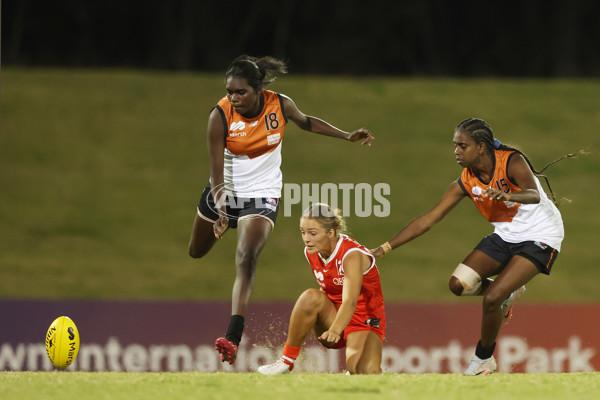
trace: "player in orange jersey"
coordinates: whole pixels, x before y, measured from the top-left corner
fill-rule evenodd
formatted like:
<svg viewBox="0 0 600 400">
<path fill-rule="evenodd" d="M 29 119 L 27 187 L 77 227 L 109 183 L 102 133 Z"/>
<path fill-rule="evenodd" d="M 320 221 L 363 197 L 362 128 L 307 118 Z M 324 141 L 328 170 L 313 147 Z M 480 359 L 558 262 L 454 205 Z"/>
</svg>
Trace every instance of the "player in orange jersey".
<svg viewBox="0 0 600 400">
<path fill-rule="evenodd" d="M 363 128 L 350 132 L 343 131 L 316 117 L 308 116 L 301 112 L 291 98 L 264 88 L 281 75 L 287 72 L 285 63 L 271 57 L 256 58 L 248 56 L 240 56 L 234 60 L 227 70 L 225 84 L 226 94 L 211 111 L 208 120 L 208 148 L 210 159 L 210 179 L 200 199 L 189 244 L 189 253 L 194 259 L 203 257 L 228 228 L 237 228 L 236 273 L 232 296 L 232 315 L 225 337 L 218 338 L 215 345 L 223 361 L 234 363 L 244 327 L 244 318 L 254 284 L 257 260 L 275 224 L 282 189 L 281 158 L 281 147 L 286 125 L 289 119 L 304 130 L 353 142 L 360 141 L 369 147 L 374 137 L 368 130 Z"/>
<path fill-rule="evenodd" d="M 386 323 L 383 298 L 378 270 L 373 256 L 368 250 L 353 239 L 342 233 L 345 223 L 338 210 L 332 210 L 327 204 L 314 204 L 304 212 L 300 221 L 300 229 L 305 247 L 304 252 L 321 289 L 308 289 L 302 293 L 296 302 L 291 315 L 287 338 L 281 358 L 274 363 L 259 367 L 258 372 L 265 374 L 281 374 L 290 372 L 305 340 L 311 329 L 322 344 L 328 348 L 339 348 L 346 347 L 346 364 L 348 372 L 352 374 L 381 374 L 382 349 Z"/>
<path fill-rule="evenodd" d="M 489 125 L 481 119 L 471 118 L 460 123 L 455 130 L 453 139 L 456 161 L 464 169 L 459 179 L 451 183 L 438 203 L 429 211 L 413 220 L 388 241 L 372 252 L 377 258 L 426 232 L 449 213 L 462 199 L 469 197 L 486 219 L 494 225 L 494 233 L 483 239 L 471 253 L 456 268 L 450 279 L 450 290 L 457 295 L 483 295 L 483 314 L 480 340 L 471 363 L 465 371 L 466 375 L 486 375 L 495 371 L 496 363 L 493 354 L 499 329 L 511 316 L 513 302 L 525 289 L 524 285 L 539 273 L 548 274 L 558 254 L 564 235 L 562 218 L 557 208 L 545 193 L 536 175 L 544 171 L 536 171 L 524 154 L 513 148 L 503 145 L 495 138 Z M 494 280 L 488 278 L 496 276 Z"/>
</svg>

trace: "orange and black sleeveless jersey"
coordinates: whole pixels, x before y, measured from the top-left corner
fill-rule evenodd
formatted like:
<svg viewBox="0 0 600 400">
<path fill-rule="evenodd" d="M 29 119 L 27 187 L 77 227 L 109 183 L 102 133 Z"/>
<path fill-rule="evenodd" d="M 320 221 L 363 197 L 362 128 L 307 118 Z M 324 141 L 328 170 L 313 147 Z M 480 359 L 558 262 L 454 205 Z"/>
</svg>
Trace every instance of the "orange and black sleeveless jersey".
<svg viewBox="0 0 600 400">
<path fill-rule="evenodd" d="M 536 204 L 524 204 L 516 202 L 492 200 L 484 194 L 486 189 L 491 187 L 500 189 L 507 193 L 516 192 L 523 190 L 510 179 L 507 173 L 508 165 L 512 157 L 520 153 L 513 151 L 495 150 L 493 154 L 493 173 L 489 182 L 484 182 L 469 168 L 465 168 L 457 181 L 466 195 L 470 197 L 480 212 L 495 228 L 494 232 L 498 234 L 505 242 L 518 243 L 525 241 L 540 241 L 548 244 L 559 251 L 564 235 L 564 228 L 560 213 L 554 204 L 545 193 L 538 178 L 534 175 L 535 182 L 540 196 L 540 202 Z"/>
<path fill-rule="evenodd" d="M 224 184 L 226 193 L 237 197 L 254 198 L 281 198 L 282 174 L 280 169 L 281 161 L 281 146 L 287 121 L 284 111 L 283 98 L 277 93 L 267 90 L 262 90 L 261 107 L 259 114 L 252 118 L 247 118 L 235 111 L 226 96 L 218 102 L 216 108 L 220 113 L 225 127 L 224 172 Z"/>
<path fill-rule="evenodd" d="M 217 107 L 221 112 L 226 130 L 225 134 L 226 142 L 226 148 L 233 154 L 240 156 L 246 156 L 251 159 L 272 151 L 281 143 L 284 134 L 284 130 L 287 120 L 283 113 L 283 99 L 275 92 L 268 90 L 262 90 L 261 111 L 257 116 L 249 119 L 238 113 L 233 108 L 229 100 L 225 97 L 218 102 Z"/>
<path fill-rule="evenodd" d="M 492 176 L 490 182 L 486 183 L 481 181 L 477 175 L 469 168 L 464 169 L 458 181 L 464 192 L 469 195 L 480 212 L 489 222 L 511 222 L 515 215 L 516 215 L 521 204 L 513 202 L 500 202 L 489 199 L 485 194 L 485 190 L 490 187 L 496 188 L 507 193 L 521 191 L 520 187 L 510 180 L 507 174 L 507 169 L 508 163 L 511 157 L 518 153 L 517 152 L 503 151 L 496 150 Z"/>
</svg>

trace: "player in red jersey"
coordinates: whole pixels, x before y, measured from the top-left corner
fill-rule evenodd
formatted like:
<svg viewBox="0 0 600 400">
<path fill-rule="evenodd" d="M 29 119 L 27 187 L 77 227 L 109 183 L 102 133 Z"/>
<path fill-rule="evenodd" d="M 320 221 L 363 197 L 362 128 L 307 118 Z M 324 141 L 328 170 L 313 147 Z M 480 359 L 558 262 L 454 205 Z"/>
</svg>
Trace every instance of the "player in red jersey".
<svg viewBox="0 0 600 400">
<path fill-rule="evenodd" d="M 271 375 L 291 372 L 307 335 L 312 330 L 319 341 L 327 348 L 339 348 L 346 347 L 346 367 L 350 374 L 381 374 L 382 350 L 386 324 L 383 299 L 379 273 L 373 255 L 363 246 L 343 233 L 345 223 L 338 210 L 334 211 L 326 204 L 316 204 L 306 209 L 300 221 L 300 228 L 305 246 L 304 252 L 321 289 L 306 289 L 298 299 L 291 314 L 287 338 L 281 358 L 274 363 L 259 367 L 258 372 Z"/>
<path fill-rule="evenodd" d="M 517 149 L 504 145 L 494 138 L 491 128 L 482 119 L 470 118 L 461 122 L 455 130 L 453 139 L 457 164 L 464 168 L 460 178 L 449 186 L 438 203 L 426 213 L 416 218 L 385 243 L 372 252 L 377 258 L 423 234 L 443 218 L 464 198 L 470 198 L 484 217 L 494 226 L 494 233 L 486 237 L 466 257 L 453 272 L 449 282 L 450 290 L 458 296 L 483 295 L 483 311 L 481 327 L 481 338 L 477 345 L 475 353 L 464 375 L 488 375 L 496 370 L 496 362 L 493 356 L 497 337 L 501 327 L 510 318 L 513 302 L 525 289 L 525 284 L 539 273 L 548 275 L 560 249 L 564 234 L 562 218 L 557 208 L 545 193 L 537 177 L 550 163 L 540 171 L 535 170 L 525 155 Z M 496 276 L 494 280 L 488 278 Z"/>
<path fill-rule="evenodd" d="M 227 70 L 225 88 L 227 93 L 211 111 L 208 121 L 208 148 L 210 159 L 210 180 L 203 193 L 199 203 L 189 244 L 189 255 L 194 258 L 200 258 L 207 254 L 228 228 L 237 228 L 236 275 L 232 293 L 232 314 L 225 336 L 217 339 L 215 346 L 223 361 L 234 363 L 244 327 L 244 318 L 253 288 L 258 258 L 275 224 L 282 189 L 281 150 L 286 125 L 289 119 L 304 130 L 353 142 L 362 141 L 363 145 L 370 145 L 374 138 L 368 130 L 363 128 L 350 132 L 343 131 L 318 118 L 303 114 L 290 97 L 263 88 L 287 71 L 285 63 L 271 57 L 256 58 L 248 56 L 241 56 L 234 60 Z"/>
</svg>

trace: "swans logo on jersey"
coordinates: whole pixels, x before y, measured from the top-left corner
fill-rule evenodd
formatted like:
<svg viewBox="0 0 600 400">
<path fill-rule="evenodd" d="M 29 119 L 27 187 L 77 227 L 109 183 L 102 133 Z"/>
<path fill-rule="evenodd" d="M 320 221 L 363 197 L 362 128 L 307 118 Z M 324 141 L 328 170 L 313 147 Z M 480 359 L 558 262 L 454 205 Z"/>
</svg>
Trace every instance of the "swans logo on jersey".
<svg viewBox="0 0 600 400">
<path fill-rule="evenodd" d="M 313 271 L 316 278 L 319 282 L 320 283 L 322 283 L 324 280 L 324 276 L 322 272 Z"/>
<path fill-rule="evenodd" d="M 325 289 L 326 287 L 326 285 L 324 281 L 324 275 L 322 272 L 313 270 L 313 272 L 320 286 Z"/>
</svg>

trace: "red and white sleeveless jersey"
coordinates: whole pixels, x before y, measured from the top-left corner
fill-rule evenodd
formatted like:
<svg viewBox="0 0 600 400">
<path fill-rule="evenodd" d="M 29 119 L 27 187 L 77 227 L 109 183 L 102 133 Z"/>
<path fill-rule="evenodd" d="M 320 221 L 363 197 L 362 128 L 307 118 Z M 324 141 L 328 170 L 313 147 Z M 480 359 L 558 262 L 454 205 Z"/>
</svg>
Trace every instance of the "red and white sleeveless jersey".
<svg viewBox="0 0 600 400">
<path fill-rule="evenodd" d="M 500 201 L 492 200 L 484 194 L 487 188 L 494 187 L 507 193 L 522 191 L 508 176 L 507 167 L 511 157 L 519 153 L 514 151 L 494 150 L 494 156 L 493 175 L 488 183 L 482 182 L 476 174 L 469 168 L 464 169 L 458 181 L 463 190 L 472 200 L 480 212 L 495 228 L 494 232 L 500 236 L 505 242 L 518 243 L 526 241 L 539 241 L 548 244 L 559 252 L 564 235 L 564 229 L 562 219 L 559 211 L 545 193 L 538 178 L 534 176 L 537 188 L 540 195 L 540 202 L 536 204 L 525 204 L 508 201 Z"/>
<path fill-rule="evenodd" d="M 344 279 L 344 271 L 343 266 L 344 258 L 350 253 L 354 251 L 358 251 L 366 255 L 370 258 L 371 262 L 369 269 L 363 273 L 363 278 L 362 285 L 355 312 L 355 314 L 363 314 L 371 318 L 378 318 L 385 321 L 384 303 L 380 280 L 380 276 L 373 256 L 368 250 L 353 239 L 346 235 L 340 233 L 340 237 L 334 250 L 328 259 L 324 259 L 320 254 L 309 254 L 305 248 L 304 253 L 308 261 L 319 284 L 330 300 L 339 308 L 342 302 L 342 294 Z"/>
<path fill-rule="evenodd" d="M 249 119 L 235 111 L 226 96 L 218 102 L 216 107 L 221 114 L 225 128 L 224 174 L 225 193 L 239 197 L 249 198 L 260 197 L 281 197 L 282 175 L 280 168 L 281 162 L 281 145 L 287 120 L 284 114 L 283 100 L 279 94 L 269 90 L 262 90 L 261 111 L 256 117 Z"/>
</svg>

